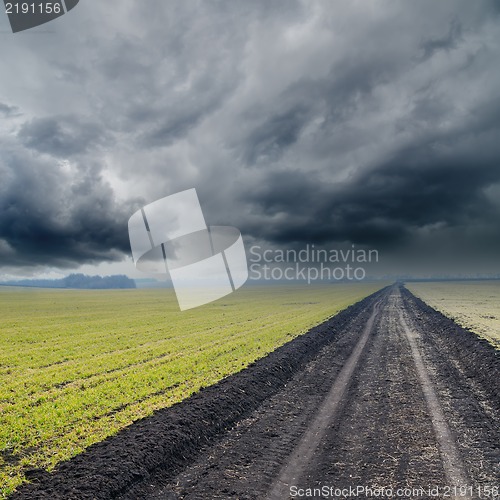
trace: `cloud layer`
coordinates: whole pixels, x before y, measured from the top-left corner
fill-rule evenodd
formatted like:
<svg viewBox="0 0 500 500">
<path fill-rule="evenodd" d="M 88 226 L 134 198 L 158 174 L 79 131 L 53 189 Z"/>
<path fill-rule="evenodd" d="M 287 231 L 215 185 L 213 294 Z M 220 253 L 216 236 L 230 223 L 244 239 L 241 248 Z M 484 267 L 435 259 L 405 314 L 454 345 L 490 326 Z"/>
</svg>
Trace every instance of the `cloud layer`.
<svg viewBox="0 0 500 500">
<path fill-rule="evenodd" d="M 196 186 L 209 223 L 239 226 L 248 241 L 270 246 L 298 246 L 308 243 L 328 245 L 351 244 L 378 248 L 388 256 L 400 258 L 399 273 L 416 264 L 451 262 L 455 272 L 498 271 L 500 203 L 500 103 L 500 14 L 496 1 L 389 2 L 311 1 L 281 2 L 179 2 L 119 0 L 92 5 L 84 3 L 46 28 L 4 37 L 0 90 L 0 266 L 21 269 L 40 266 L 73 267 L 83 264 L 122 260 L 129 252 L 126 219 L 143 203 Z"/>
</svg>

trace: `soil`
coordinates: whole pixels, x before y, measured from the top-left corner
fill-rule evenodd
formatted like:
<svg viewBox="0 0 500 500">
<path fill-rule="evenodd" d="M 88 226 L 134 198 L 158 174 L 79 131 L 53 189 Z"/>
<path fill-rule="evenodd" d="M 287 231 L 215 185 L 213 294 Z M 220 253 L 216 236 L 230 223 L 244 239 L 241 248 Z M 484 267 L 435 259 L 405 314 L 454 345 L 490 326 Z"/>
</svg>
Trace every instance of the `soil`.
<svg viewBox="0 0 500 500">
<path fill-rule="evenodd" d="M 379 291 L 237 373 L 179 403 L 135 424 L 60 466 L 50 474 L 40 470 L 28 471 L 32 483 L 21 487 L 12 499 L 219 499 L 364 498 L 401 489 L 401 498 L 485 498 L 488 488 L 498 486 L 500 473 L 500 351 L 423 303 L 399 284 Z"/>
</svg>

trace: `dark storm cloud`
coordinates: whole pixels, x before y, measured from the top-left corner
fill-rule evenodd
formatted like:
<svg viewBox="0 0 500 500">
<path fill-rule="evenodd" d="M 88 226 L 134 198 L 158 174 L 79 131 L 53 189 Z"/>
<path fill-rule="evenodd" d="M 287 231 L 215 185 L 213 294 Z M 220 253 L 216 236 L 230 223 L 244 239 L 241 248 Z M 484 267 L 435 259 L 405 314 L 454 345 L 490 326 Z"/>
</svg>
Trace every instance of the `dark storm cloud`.
<svg viewBox="0 0 500 500">
<path fill-rule="evenodd" d="M 272 2 L 268 6 L 254 4 L 255 13 L 244 4 L 226 3 L 215 6 L 197 2 L 185 5 L 153 1 L 149 10 L 138 4 L 128 8 L 128 13 L 144 31 L 143 39 L 121 33 L 106 43 L 97 59 L 98 77 L 94 76 L 102 87 L 104 92 L 96 97 L 97 102 L 106 99 L 102 116 L 113 128 L 130 133 L 133 138 L 135 147 L 144 149 L 166 147 L 182 139 L 201 122 L 218 109 L 229 99 L 240 80 L 238 60 L 244 50 L 246 25 L 262 10 L 272 9 Z M 249 10 L 252 17 L 244 18 Z M 113 84 L 110 88 L 105 88 L 107 83 Z M 115 98 L 118 91 L 120 98 Z"/>
<path fill-rule="evenodd" d="M 492 65 L 493 59 L 500 55 L 500 47 L 492 40 L 499 29 L 497 21 L 486 18 L 491 6 L 484 4 L 462 16 L 456 11 L 435 12 L 440 21 L 423 28 L 421 18 L 415 17 L 415 26 L 403 19 L 399 28 L 381 22 L 372 29 L 370 45 L 344 46 L 345 54 L 338 60 L 332 59 L 328 73 L 322 77 L 303 76 L 287 86 L 266 106 L 250 111 L 250 117 L 260 115 L 246 133 L 238 138 L 244 164 L 247 168 L 257 164 L 262 168 L 248 177 L 249 183 L 238 194 L 249 215 L 238 226 L 254 240 L 280 246 L 350 243 L 410 254 L 418 249 L 428 260 L 445 249 L 461 257 L 461 269 L 471 269 L 482 260 L 498 272 L 500 203 L 496 197 L 500 191 L 500 147 L 497 139 L 500 132 L 500 74 Z"/>
<path fill-rule="evenodd" d="M 166 118 L 159 118 L 153 121 L 153 125 L 144 127 L 149 129 L 141 135 L 137 142 L 138 146 L 146 148 L 157 147 L 164 147 L 170 145 L 177 140 L 182 138 L 202 120 L 210 111 L 216 107 L 217 103 L 212 103 L 207 105 L 202 105 L 198 108 L 189 112 L 184 111 L 172 113 Z M 142 112 L 135 109 L 130 118 L 141 117 Z"/>
<path fill-rule="evenodd" d="M 475 241 L 476 246 L 487 244 L 500 252 L 499 207 L 488 195 L 488 188 L 500 185 L 500 169 L 498 163 L 500 148 L 497 139 L 500 128 L 500 122 L 491 122 L 487 113 L 474 129 L 460 130 L 453 134 L 436 137 L 400 150 L 391 159 L 368 170 L 360 172 L 341 182 L 326 182 L 317 175 L 303 171 L 271 173 L 265 176 L 256 189 L 246 195 L 246 201 L 261 209 L 260 218 L 246 230 L 258 239 L 281 244 L 331 243 L 348 242 L 379 248 L 390 248 L 400 245 L 411 245 L 417 241 L 422 230 L 455 231 L 457 244 L 464 243 L 470 238 L 476 225 L 480 225 L 489 237 L 486 241 Z M 281 213 L 287 214 L 286 220 L 277 219 L 276 223 L 270 223 L 271 217 Z"/>
<path fill-rule="evenodd" d="M 22 154 L 10 152 L 5 155 L 0 167 L 3 182 L 0 188 L 0 256 L 3 266 L 24 266 L 53 265 L 61 267 L 70 267 L 82 262 L 96 262 L 122 260 L 124 252 L 130 251 L 125 227 L 130 213 L 137 205 L 133 200 L 125 206 L 116 203 L 112 189 L 103 181 L 98 167 L 84 167 L 73 163 L 71 171 L 64 167 L 55 165 L 53 160 L 41 159 L 27 153 Z"/>
<path fill-rule="evenodd" d="M 48 153 L 54 156 L 64 158 L 85 152 L 91 147 L 95 147 L 103 143 L 107 136 L 99 124 L 94 122 L 84 121 L 75 116 L 67 116 L 55 116 L 40 118 L 36 118 L 24 124 L 20 130 L 18 136 L 25 147 L 44 153 Z"/>
<path fill-rule="evenodd" d="M 251 131 L 245 142 L 243 158 L 244 162 L 248 165 L 253 165 L 260 160 L 265 163 L 278 159 L 285 148 L 296 142 L 302 129 L 307 122 L 308 111 L 300 106 L 296 106 L 291 109 L 270 117 L 263 123 Z"/>
<path fill-rule="evenodd" d="M 129 254 L 126 221 L 137 207 L 136 198 L 149 202 L 183 189 L 197 188 L 208 223 L 239 226 L 246 239 L 271 246 L 345 242 L 378 247 L 394 252 L 410 248 L 429 249 L 431 244 L 457 248 L 473 265 L 500 248 L 498 225 L 500 214 L 499 137 L 500 97 L 500 30 L 498 2 L 458 0 L 399 2 L 376 0 L 368 4 L 346 1 L 274 2 L 170 2 L 151 0 L 147 6 L 128 0 L 83 5 L 56 25 L 52 36 L 9 40 L 2 74 L 0 114 L 10 119 L 0 121 L 5 142 L 0 157 L 0 256 L 7 265 L 69 264 L 118 259 Z M 492 268 L 498 269 L 498 258 L 491 258 Z"/>
<path fill-rule="evenodd" d="M 11 106 L 4 103 L 0 102 L 0 115 L 2 115 L 5 117 L 17 116 L 19 115 L 19 111 L 17 107 L 15 106 Z"/>
<path fill-rule="evenodd" d="M 328 145 L 327 135 L 336 127 L 340 126 L 351 117 L 356 115 L 362 105 L 362 100 L 367 98 L 377 85 L 390 79 L 392 73 L 396 73 L 398 69 L 386 54 L 377 58 L 368 58 L 356 64 L 346 61 L 332 69 L 326 77 L 314 79 L 306 78 L 294 83 L 284 90 L 270 111 L 260 110 L 261 119 L 242 141 L 240 147 L 243 151 L 242 159 L 248 167 L 258 163 L 266 165 L 280 159 L 285 151 L 300 139 L 300 134 L 310 122 L 316 118 L 320 118 L 322 122 L 320 133 L 325 135 L 320 148 Z"/>
<path fill-rule="evenodd" d="M 460 23 L 455 20 L 450 22 L 449 32 L 445 36 L 426 40 L 420 45 L 423 52 L 422 57 L 426 59 L 432 56 L 436 51 L 443 50 L 447 51 L 456 48 L 459 42 L 463 40 L 462 35 L 462 27 Z"/>
</svg>

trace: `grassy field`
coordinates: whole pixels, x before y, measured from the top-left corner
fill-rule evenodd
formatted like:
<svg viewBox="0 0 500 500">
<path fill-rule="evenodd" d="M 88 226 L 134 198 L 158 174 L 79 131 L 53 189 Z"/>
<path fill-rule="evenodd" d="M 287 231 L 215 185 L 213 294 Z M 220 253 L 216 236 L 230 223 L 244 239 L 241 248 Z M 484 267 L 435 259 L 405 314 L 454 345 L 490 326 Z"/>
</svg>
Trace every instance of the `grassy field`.
<svg viewBox="0 0 500 500">
<path fill-rule="evenodd" d="M 447 316 L 452 318 L 458 323 L 490 341 L 495 347 L 500 348 L 500 281 L 471 281 L 469 282 L 434 282 L 410 283 L 406 285 L 409 290 L 427 303 Z"/>
<path fill-rule="evenodd" d="M 338 284 L 303 287 L 247 287 L 221 300 L 196 309 L 179 312 L 173 290 L 157 290 L 75 291 L 0 287 L 0 497 L 5 497 L 24 480 L 23 471 L 31 467 L 52 468 L 59 462 L 77 454 L 90 445 L 112 435 L 132 422 L 183 399 L 195 391 L 239 370 L 344 308 L 380 288 L 381 284 Z"/>
</svg>

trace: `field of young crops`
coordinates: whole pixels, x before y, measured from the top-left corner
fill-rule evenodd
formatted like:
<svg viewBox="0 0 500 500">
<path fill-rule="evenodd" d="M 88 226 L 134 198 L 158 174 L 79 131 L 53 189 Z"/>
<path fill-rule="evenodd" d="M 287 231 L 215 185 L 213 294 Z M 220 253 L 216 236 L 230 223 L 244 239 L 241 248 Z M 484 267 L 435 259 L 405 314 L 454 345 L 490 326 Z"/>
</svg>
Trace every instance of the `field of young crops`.
<svg viewBox="0 0 500 500">
<path fill-rule="evenodd" d="M 409 290 L 430 305 L 463 326 L 468 328 L 491 342 L 496 347 L 500 348 L 500 313 L 499 309 L 500 299 L 500 280 L 492 281 L 448 282 L 430 282 L 410 283 L 406 285 Z"/>
<path fill-rule="evenodd" d="M 58 290 L 0 287 L 0 497 L 4 497 L 23 481 L 25 471 L 33 467 L 50 469 L 56 464 L 77 454 L 90 445 L 111 435 L 138 419 L 185 398 L 195 391 L 243 368 L 253 361 L 365 296 L 381 288 L 381 284 L 334 284 L 312 287 L 247 287 L 217 302 L 192 310 L 179 312 L 173 290 L 118 290 L 114 291 Z"/>
</svg>

